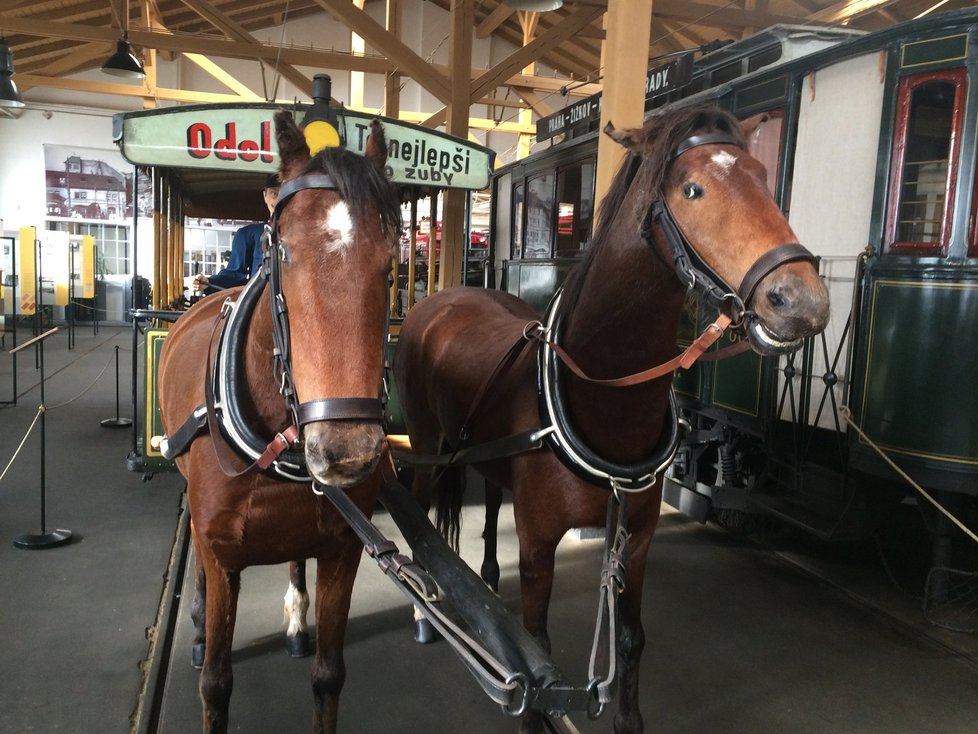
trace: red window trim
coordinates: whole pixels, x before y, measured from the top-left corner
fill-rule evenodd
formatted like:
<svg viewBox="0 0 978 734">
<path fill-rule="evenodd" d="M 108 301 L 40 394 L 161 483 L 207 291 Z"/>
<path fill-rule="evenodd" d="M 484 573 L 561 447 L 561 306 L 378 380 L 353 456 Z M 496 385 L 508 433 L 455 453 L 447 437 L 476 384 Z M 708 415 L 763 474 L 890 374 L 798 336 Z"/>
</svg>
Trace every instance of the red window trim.
<svg viewBox="0 0 978 734">
<path fill-rule="evenodd" d="M 963 68 L 922 73 L 902 78 L 899 84 L 887 211 L 885 246 L 885 253 L 895 255 L 947 256 L 949 243 L 963 120 L 967 71 Z M 946 180 L 944 206 L 939 242 L 932 244 L 895 241 L 906 148 L 906 139 L 910 102 L 913 90 L 921 84 L 937 80 L 953 82 L 956 87 L 949 152 L 948 176 Z"/>
</svg>

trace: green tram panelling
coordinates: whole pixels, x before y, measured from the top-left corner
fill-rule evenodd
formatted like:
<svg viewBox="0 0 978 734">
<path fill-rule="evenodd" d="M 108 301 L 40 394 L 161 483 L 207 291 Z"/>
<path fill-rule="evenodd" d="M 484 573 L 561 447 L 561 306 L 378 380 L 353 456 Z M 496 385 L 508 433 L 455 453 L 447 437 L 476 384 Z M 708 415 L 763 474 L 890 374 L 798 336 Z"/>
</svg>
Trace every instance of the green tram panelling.
<svg viewBox="0 0 978 734">
<path fill-rule="evenodd" d="M 758 417 L 761 409 L 761 395 L 762 359 L 751 351 L 737 356 L 710 363 L 697 362 L 688 370 L 677 369 L 674 374 L 674 388 L 679 395 L 693 399 L 705 407 L 709 405 L 752 417 Z M 679 317 L 677 340 L 680 349 L 684 349 L 716 319 L 716 313 L 708 309 L 699 309 L 699 298 L 695 292 L 687 293 L 686 301 Z M 734 344 L 730 331 L 727 331 L 710 350 L 715 351 Z M 704 394 L 703 386 L 708 382 L 710 386 L 709 394 Z"/>
<path fill-rule="evenodd" d="M 978 465 L 978 392 L 974 385 L 973 365 L 978 364 L 978 341 L 973 337 L 975 324 L 978 320 L 978 283 L 954 283 L 934 281 L 879 280 L 873 284 L 860 426 L 868 436 L 887 450 L 909 456 L 965 465 Z"/>
<path fill-rule="evenodd" d="M 906 43 L 901 48 L 901 69 L 917 68 L 954 61 L 960 61 L 968 57 L 969 37 L 966 33 Z"/>
<path fill-rule="evenodd" d="M 699 299 L 698 294 L 694 291 L 687 291 L 683 307 L 679 315 L 677 330 L 677 347 L 683 350 L 690 346 L 697 336 Z M 702 389 L 703 379 L 701 363 L 697 362 L 688 370 L 679 369 L 675 370 L 673 384 L 677 394 L 699 401 L 703 399 Z"/>
<path fill-rule="evenodd" d="M 524 300 L 540 314 L 544 313 L 554 293 L 563 283 L 568 273 L 581 260 L 575 259 L 537 260 L 512 260 L 507 262 L 506 279 L 506 291 Z"/>
<path fill-rule="evenodd" d="M 713 370 L 712 403 L 716 406 L 753 417 L 759 417 L 761 397 L 762 360 L 756 353 L 749 351 L 739 355 L 715 362 Z M 717 348 L 724 348 L 734 343 L 728 332 L 717 342 Z"/>
</svg>

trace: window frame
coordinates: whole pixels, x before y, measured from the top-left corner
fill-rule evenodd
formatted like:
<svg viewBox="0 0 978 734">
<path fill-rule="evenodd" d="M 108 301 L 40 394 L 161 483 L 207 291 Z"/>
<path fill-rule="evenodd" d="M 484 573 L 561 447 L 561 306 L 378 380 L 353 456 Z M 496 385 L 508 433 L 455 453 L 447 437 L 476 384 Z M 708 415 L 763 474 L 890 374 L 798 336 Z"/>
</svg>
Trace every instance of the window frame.
<svg viewBox="0 0 978 734">
<path fill-rule="evenodd" d="M 883 253 L 892 256 L 925 256 L 946 257 L 949 250 L 958 172 L 960 164 L 960 152 L 968 79 L 967 71 L 963 66 L 935 71 L 923 72 L 902 77 L 899 81 L 897 93 L 885 226 Z M 922 85 L 937 81 L 953 82 L 955 90 L 948 155 L 948 165 L 944 189 L 944 198 L 939 237 L 936 242 L 930 243 L 897 240 L 898 221 L 904 177 L 910 109 L 914 91 Z"/>
</svg>

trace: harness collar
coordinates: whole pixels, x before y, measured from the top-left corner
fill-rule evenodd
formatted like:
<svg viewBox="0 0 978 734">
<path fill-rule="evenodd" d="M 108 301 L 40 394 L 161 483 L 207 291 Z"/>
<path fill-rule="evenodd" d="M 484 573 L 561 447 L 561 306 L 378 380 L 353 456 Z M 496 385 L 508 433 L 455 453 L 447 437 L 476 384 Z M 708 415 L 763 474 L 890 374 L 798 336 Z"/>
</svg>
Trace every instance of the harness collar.
<svg viewBox="0 0 978 734">
<path fill-rule="evenodd" d="M 541 432 L 557 457 L 576 474 L 590 483 L 616 491 L 635 492 L 646 490 L 655 484 L 660 474 L 668 467 L 677 451 L 680 437 L 677 406 L 674 391 L 670 385 L 667 411 L 664 420 L 663 435 L 654 454 L 634 464 L 618 464 L 598 456 L 580 437 L 572 424 L 564 393 L 564 387 L 559 364 L 550 342 L 558 343 L 560 328 L 560 301 L 563 292 L 559 289 L 547 309 L 545 329 L 552 339 L 541 340 L 538 352 L 538 393 L 541 422 L 546 428 Z"/>
</svg>

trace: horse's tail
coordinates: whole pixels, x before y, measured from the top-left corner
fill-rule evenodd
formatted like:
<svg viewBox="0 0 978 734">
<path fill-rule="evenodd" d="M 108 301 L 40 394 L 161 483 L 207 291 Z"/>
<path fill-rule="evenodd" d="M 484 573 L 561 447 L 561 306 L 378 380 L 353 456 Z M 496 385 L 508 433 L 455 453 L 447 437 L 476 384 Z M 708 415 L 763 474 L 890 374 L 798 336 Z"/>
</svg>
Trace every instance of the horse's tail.
<svg viewBox="0 0 978 734">
<path fill-rule="evenodd" d="M 436 526 L 456 554 L 459 548 L 461 513 L 465 488 L 465 466 L 449 466 L 437 471 L 438 475 L 432 487 L 433 499 L 436 512 Z"/>
</svg>

